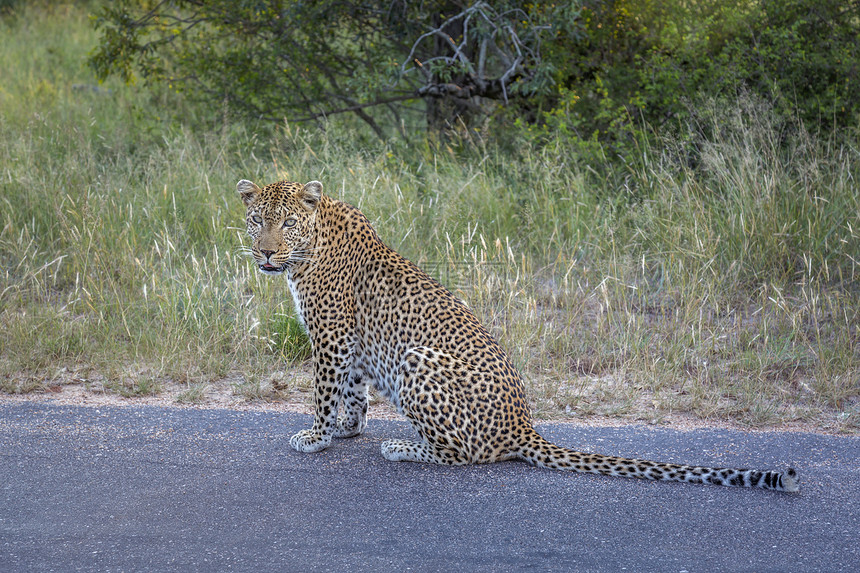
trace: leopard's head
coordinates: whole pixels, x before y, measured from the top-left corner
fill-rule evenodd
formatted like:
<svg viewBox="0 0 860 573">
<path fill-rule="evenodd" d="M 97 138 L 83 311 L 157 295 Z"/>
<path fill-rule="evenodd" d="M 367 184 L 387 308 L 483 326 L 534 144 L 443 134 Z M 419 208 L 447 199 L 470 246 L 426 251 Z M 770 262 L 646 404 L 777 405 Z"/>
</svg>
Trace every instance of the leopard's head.
<svg viewBox="0 0 860 573">
<path fill-rule="evenodd" d="M 246 217 L 247 231 L 252 240 L 251 252 L 260 270 L 267 274 L 278 274 L 309 260 L 314 235 L 317 209 L 322 195 L 322 184 L 316 180 L 305 184 L 283 181 L 267 185 L 261 189 L 251 181 L 242 180 L 237 183 L 237 189 L 247 208 Z"/>
</svg>

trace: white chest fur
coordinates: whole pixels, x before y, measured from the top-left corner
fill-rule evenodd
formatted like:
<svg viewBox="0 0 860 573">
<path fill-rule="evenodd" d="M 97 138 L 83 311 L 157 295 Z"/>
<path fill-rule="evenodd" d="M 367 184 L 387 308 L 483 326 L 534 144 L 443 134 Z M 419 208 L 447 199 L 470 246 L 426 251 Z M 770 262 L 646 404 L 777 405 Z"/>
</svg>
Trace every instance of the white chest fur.
<svg viewBox="0 0 860 573">
<path fill-rule="evenodd" d="M 287 281 L 295 306 L 296 316 L 300 323 L 306 328 L 303 311 L 304 311 L 302 298 L 296 282 L 288 274 Z"/>
</svg>

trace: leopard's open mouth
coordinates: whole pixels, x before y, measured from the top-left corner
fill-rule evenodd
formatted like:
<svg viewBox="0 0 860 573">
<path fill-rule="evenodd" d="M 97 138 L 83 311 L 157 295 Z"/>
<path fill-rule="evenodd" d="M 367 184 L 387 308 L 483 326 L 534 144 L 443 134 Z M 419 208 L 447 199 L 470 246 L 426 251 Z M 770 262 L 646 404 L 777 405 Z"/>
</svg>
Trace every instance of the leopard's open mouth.
<svg viewBox="0 0 860 573">
<path fill-rule="evenodd" d="M 282 273 L 285 269 L 284 265 L 276 266 L 271 264 L 267 262 L 268 263 L 259 264 L 259 269 L 263 272 L 269 274 L 278 274 Z"/>
</svg>

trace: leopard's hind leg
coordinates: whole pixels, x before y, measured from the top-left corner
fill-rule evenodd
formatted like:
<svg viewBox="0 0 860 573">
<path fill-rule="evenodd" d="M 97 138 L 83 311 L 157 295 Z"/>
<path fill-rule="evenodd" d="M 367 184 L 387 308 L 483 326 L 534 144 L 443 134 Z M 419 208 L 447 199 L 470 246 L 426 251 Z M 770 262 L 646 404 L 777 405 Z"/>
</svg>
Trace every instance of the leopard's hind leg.
<svg viewBox="0 0 860 573">
<path fill-rule="evenodd" d="M 401 362 L 397 378 L 400 409 L 421 437 L 421 441 L 401 440 L 390 440 L 383 442 L 381 449 L 383 457 L 392 461 L 411 461 L 452 465 L 474 463 L 473 444 L 469 431 L 471 423 L 464 389 L 471 374 L 465 365 L 449 355 L 427 347 L 416 347 L 408 351 Z"/>
</svg>

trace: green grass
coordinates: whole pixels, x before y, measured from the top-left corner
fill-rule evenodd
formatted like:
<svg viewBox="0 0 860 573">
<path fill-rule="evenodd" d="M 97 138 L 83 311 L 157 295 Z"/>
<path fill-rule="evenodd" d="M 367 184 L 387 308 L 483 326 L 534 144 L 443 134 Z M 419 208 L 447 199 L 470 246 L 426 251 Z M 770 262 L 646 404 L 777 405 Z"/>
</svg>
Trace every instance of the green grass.
<svg viewBox="0 0 860 573">
<path fill-rule="evenodd" d="M 96 41 L 84 10 L 76 5 L 19 5 L 20 15 L 0 18 L 0 69 L 7 70 L 0 91 L 0 283 L 0 392 L 47 392 L 50 386 L 99 379 L 92 389 L 135 398 L 176 389 L 177 402 L 205 402 L 208 389 L 227 386 L 240 398 L 274 400 L 309 390 L 305 381 L 282 374 L 307 358 L 308 344 L 297 328 L 286 282 L 260 275 L 243 255 L 243 208 L 235 193 L 236 180 L 321 179 L 327 193 L 361 207 L 388 243 L 423 266 L 469 303 L 524 372 L 536 416 L 555 417 L 603 415 L 658 423 L 680 416 L 759 427 L 798 422 L 833 431 L 856 432 L 860 425 L 860 192 L 860 140 L 789 131 L 756 102 L 741 98 L 732 108 L 700 101 L 701 125 L 685 131 L 714 135 L 676 138 L 643 147 L 639 164 L 595 169 L 562 142 L 508 151 L 474 134 L 453 150 L 443 146 L 360 145 L 343 124 L 332 123 L 325 132 L 285 123 L 275 134 L 224 117 L 211 123 L 176 95 L 139 85 L 95 84 L 84 60 Z"/>
</svg>

